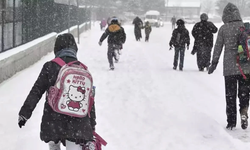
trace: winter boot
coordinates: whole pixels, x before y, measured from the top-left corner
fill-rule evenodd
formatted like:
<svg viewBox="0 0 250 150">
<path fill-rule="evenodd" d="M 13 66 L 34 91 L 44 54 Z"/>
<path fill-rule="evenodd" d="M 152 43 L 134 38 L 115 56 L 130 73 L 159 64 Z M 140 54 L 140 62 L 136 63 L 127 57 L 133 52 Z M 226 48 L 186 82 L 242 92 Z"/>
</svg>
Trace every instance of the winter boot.
<svg viewBox="0 0 250 150">
<path fill-rule="evenodd" d="M 176 70 L 178 68 L 174 66 L 173 69 Z"/>
<path fill-rule="evenodd" d="M 232 124 L 228 123 L 226 127 L 228 130 L 232 130 L 235 129 L 236 125 L 234 124 Z"/>
<path fill-rule="evenodd" d="M 247 129 L 248 125 L 248 119 L 247 121 L 248 117 L 245 115 L 241 115 L 241 128 L 243 129 Z"/>
<path fill-rule="evenodd" d="M 110 64 L 110 70 L 114 70 L 114 65 L 112 64 Z"/>
<path fill-rule="evenodd" d="M 199 71 L 204 71 L 204 68 L 199 68 Z"/>
<path fill-rule="evenodd" d="M 241 115 L 241 128 L 243 129 L 247 129 L 248 125 L 248 117 L 247 110 L 248 112 L 248 107 L 247 107 L 243 109 L 242 109 L 240 113 Z"/>
</svg>

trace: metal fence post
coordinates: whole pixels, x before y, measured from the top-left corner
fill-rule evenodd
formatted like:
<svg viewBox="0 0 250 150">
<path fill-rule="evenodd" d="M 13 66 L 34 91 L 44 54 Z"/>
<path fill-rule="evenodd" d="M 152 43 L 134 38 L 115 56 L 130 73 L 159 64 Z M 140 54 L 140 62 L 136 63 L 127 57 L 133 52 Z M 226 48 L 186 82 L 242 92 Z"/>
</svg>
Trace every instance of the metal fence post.
<svg viewBox="0 0 250 150">
<path fill-rule="evenodd" d="M 4 35 L 5 31 L 4 33 L 5 22 L 6 8 L 6 0 L 2 0 L 2 53 L 4 50 L 5 45 L 4 42 Z"/>
<path fill-rule="evenodd" d="M 15 47 L 16 43 L 16 30 L 15 26 L 16 20 L 16 0 L 13 0 L 13 47 Z"/>
<path fill-rule="evenodd" d="M 70 33 L 70 0 L 68 0 L 68 33 Z"/>
<path fill-rule="evenodd" d="M 80 0 L 77 0 L 77 16 L 78 30 L 77 28 L 78 32 L 78 44 L 80 44 L 80 26 L 79 28 L 80 24 L 80 19 L 79 21 L 80 14 L 79 1 Z"/>
</svg>

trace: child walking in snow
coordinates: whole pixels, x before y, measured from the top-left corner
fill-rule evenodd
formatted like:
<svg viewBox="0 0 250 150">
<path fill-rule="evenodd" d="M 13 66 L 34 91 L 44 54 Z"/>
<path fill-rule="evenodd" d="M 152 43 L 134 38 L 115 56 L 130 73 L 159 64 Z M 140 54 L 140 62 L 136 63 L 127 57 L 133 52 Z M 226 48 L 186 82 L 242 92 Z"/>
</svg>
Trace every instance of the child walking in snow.
<svg viewBox="0 0 250 150">
<path fill-rule="evenodd" d="M 27 121 L 31 116 L 34 109 L 44 93 L 47 92 L 46 97 L 42 119 L 41 126 L 40 136 L 41 140 L 49 144 L 51 150 L 60 150 L 60 143 L 63 143 L 63 145 L 66 145 L 66 150 L 82 150 L 82 146 L 80 144 L 84 144 L 90 147 L 94 146 L 93 136 L 93 132 L 95 129 L 96 122 L 95 109 L 94 103 L 89 115 L 85 117 L 75 117 L 59 113 L 54 111 L 49 103 L 48 98 L 48 92 L 51 87 L 55 85 L 57 78 L 59 72 L 61 68 L 61 66 L 53 61 L 49 61 L 44 64 L 42 69 L 38 77 L 25 101 L 19 112 L 18 124 L 21 129 L 25 125 Z M 55 43 L 54 52 L 56 58 L 60 58 L 62 60 L 66 63 L 72 62 L 75 64 L 79 63 L 77 60 L 77 53 L 78 49 L 76 43 L 72 34 L 67 33 L 58 36 Z M 73 94 L 83 95 L 78 91 L 84 92 L 80 86 L 76 89 L 71 89 L 77 91 Z"/>
<path fill-rule="evenodd" d="M 108 50 L 107 55 L 110 69 L 113 70 L 115 69 L 113 59 L 114 57 L 116 64 L 119 60 L 119 55 L 118 50 L 122 49 L 122 45 L 125 43 L 126 39 L 126 34 L 123 27 L 121 25 L 117 17 L 116 18 L 115 16 L 111 18 L 111 21 L 108 27 L 102 35 L 98 43 L 101 47 L 103 41 L 108 37 L 108 41 L 107 39 L 108 45 Z"/>
<path fill-rule="evenodd" d="M 152 29 L 152 28 L 148 21 L 144 24 L 146 25 L 142 27 L 145 29 L 145 42 L 148 42 L 150 33 L 151 33 Z"/>
<path fill-rule="evenodd" d="M 185 50 L 186 46 L 188 51 L 189 47 L 190 41 L 189 32 L 185 27 L 185 22 L 181 19 L 180 19 L 176 21 L 177 27 L 172 33 L 172 35 L 171 39 L 169 43 L 170 47 L 170 51 L 174 45 L 175 49 L 175 53 L 174 56 L 173 69 L 176 70 L 178 63 L 179 55 L 180 57 L 179 70 L 182 71 L 183 69 L 184 62 Z"/>
</svg>

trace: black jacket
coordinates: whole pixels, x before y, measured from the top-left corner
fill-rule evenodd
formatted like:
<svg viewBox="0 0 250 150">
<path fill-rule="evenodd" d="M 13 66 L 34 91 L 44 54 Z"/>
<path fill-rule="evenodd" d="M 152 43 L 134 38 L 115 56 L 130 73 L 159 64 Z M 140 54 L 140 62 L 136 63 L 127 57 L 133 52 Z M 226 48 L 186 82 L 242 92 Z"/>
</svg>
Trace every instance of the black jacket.
<svg viewBox="0 0 250 150">
<path fill-rule="evenodd" d="M 110 24 L 103 34 L 102 35 L 99 41 L 102 42 L 108 37 L 108 44 L 115 44 L 120 45 L 125 43 L 126 39 L 126 34 L 124 30 L 124 28 L 117 24 Z"/>
<path fill-rule="evenodd" d="M 151 25 L 146 25 L 142 27 L 145 29 L 145 34 L 148 35 L 151 33 L 152 29 Z"/>
<path fill-rule="evenodd" d="M 42 119 L 40 136 L 41 140 L 46 142 L 53 141 L 57 143 L 59 141 L 63 142 L 67 140 L 78 143 L 84 142 L 82 141 L 87 140 L 91 140 L 93 137 L 93 130 L 96 124 L 95 119 L 96 119 L 95 112 L 95 107 L 92 108 L 91 113 L 91 118 L 87 117 L 83 118 L 78 118 L 65 115 L 54 112 L 48 103 L 47 96 L 46 94 L 46 100 L 44 105 L 44 109 Z M 25 101 L 19 113 L 21 115 L 28 119 L 30 118 L 34 109 L 44 93 L 48 91 L 49 88 L 55 84 L 61 66 L 53 62 L 50 61 L 45 63 L 37 79 Z M 70 57 L 63 57 L 62 59 L 67 63 L 77 59 Z"/>
<path fill-rule="evenodd" d="M 171 39 L 169 43 L 170 47 L 174 46 L 175 47 L 185 47 L 185 45 L 186 43 L 188 47 L 190 43 L 189 31 L 185 28 L 185 26 L 183 25 L 178 26 L 174 31 L 173 31 Z"/>
<path fill-rule="evenodd" d="M 213 34 L 217 32 L 218 29 L 217 28 L 212 22 L 206 21 L 202 21 L 197 23 L 196 23 L 194 27 L 193 26 L 192 34 L 195 40 L 195 46 L 199 47 L 204 46 L 212 47 L 213 45 Z"/>
</svg>

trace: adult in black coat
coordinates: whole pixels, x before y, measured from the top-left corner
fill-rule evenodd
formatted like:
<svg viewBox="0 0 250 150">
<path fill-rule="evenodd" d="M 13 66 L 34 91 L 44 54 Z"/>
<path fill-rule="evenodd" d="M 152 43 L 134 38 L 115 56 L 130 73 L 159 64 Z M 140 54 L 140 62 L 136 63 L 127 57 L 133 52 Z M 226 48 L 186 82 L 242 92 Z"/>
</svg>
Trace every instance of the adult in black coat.
<svg viewBox="0 0 250 150">
<path fill-rule="evenodd" d="M 135 37 L 137 41 L 140 41 L 141 37 L 142 39 L 141 28 L 143 27 L 143 23 L 141 19 L 137 16 L 133 21 L 134 27 L 134 31 Z"/>
<path fill-rule="evenodd" d="M 194 55 L 196 52 L 197 54 L 197 63 L 199 71 L 204 71 L 204 68 L 208 68 L 210 64 L 211 54 L 212 49 L 213 45 L 213 34 L 217 32 L 218 29 L 217 28 L 212 22 L 208 21 L 207 22 L 208 18 L 207 14 L 204 13 L 200 15 L 200 17 L 201 21 L 195 24 L 192 30 L 192 34 L 195 40 L 193 49 L 191 53 Z"/>
<path fill-rule="evenodd" d="M 90 117 L 79 118 L 61 114 L 53 111 L 51 107 L 48 103 L 48 99 L 46 94 L 43 114 L 42 118 L 40 134 L 40 139 L 46 143 L 51 142 L 57 143 L 61 142 L 64 143 L 69 141 L 75 144 L 83 143 L 93 139 L 93 132 L 96 124 L 95 107 L 93 106 L 90 113 Z M 26 121 L 30 118 L 34 109 L 44 93 L 48 92 L 49 88 L 55 84 L 61 66 L 54 62 L 49 61 L 44 64 L 42 69 L 38 77 L 19 112 L 19 121 L 18 123 L 20 128 L 25 125 Z M 76 43 L 72 34 L 67 33 L 58 36 L 56 40 L 54 49 L 55 57 L 59 57 L 67 63 L 77 60 L 77 53 L 78 49 Z"/>
</svg>

